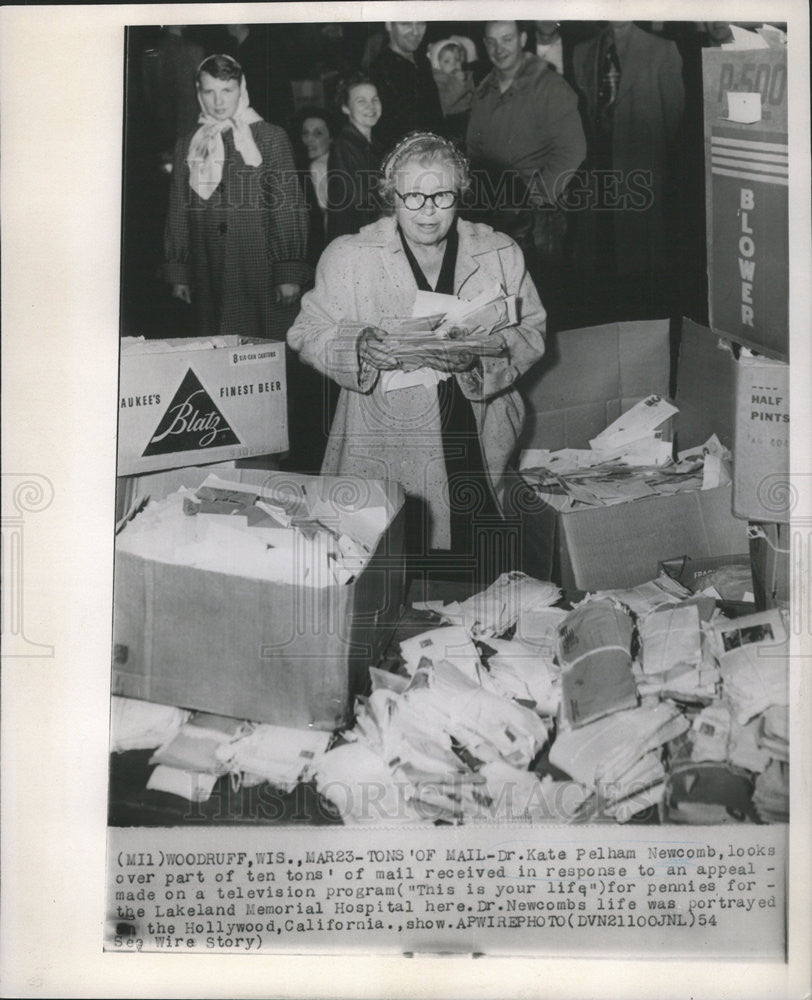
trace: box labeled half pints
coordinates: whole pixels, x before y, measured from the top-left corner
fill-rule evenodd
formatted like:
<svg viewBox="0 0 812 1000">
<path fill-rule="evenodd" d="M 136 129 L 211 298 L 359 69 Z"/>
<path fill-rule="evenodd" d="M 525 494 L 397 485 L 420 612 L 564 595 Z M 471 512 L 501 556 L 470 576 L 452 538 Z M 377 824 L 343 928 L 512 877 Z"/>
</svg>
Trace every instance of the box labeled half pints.
<svg viewBox="0 0 812 1000">
<path fill-rule="evenodd" d="M 126 338 L 121 341 L 118 442 L 118 476 L 122 476 L 287 451 L 288 441 L 284 343 L 230 336 L 211 338 L 190 338 L 156 341 Z"/>
<path fill-rule="evenodd" d="M 743 356 L 737 362 L 735 372 L 736 408 L 735 412 L 733 510 L 738 517 L 765 522 L 789 521 L 791 497 L 789 477 L 789 439 L 790 435 L 789 386 L 789 365 L 761 357 Z"/>
</svg>

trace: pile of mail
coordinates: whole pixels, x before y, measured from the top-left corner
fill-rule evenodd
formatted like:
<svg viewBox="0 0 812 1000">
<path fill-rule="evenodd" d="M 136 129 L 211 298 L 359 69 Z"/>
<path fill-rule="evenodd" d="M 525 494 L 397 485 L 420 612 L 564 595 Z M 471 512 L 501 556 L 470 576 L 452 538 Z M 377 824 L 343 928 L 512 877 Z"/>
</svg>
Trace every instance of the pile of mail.
<svg viewBox="0 0 812 1000">
<path fill-rule="evenodd" d="M 677 737 L 689 727 L 688 721 L 675 705 L 668 702 L 659 702 L 650 707 L 641 707 L 615 712 L 581 727 L 560 732 L 551 749 L 550 761 L 596 793 L 596 803 L 602 812 L 623 823 L 638 812 L 659 802 L 663 793 L 666 774 L 662 759 L 662 750 L 665 744 Z"/>
<path fill-rule="evenodd" d="M 124 525 L 117 538 L 117 550 L 161 562 L 314 588 L 348 583 L 363 570 L 392 514 L 383 488 L 371 481 L 368 485 L 369 496 L 357 505 L 337 504 L 328 497 L 307 495 L 306 487 L 289 482 L 274 486 L 259 487 L 223 480 L 212 473 L 195 492 L 182 488 L 164 499 L 151 501 Z"/>
<path fill-rule="evenodd" d="M 238 785 L 249 787 L 266 781 L 283 792 L 289 792 L 301 781 L 308 780 L 310 771 L 325 751 L 332 737 L 329 733 L 245 722 L 233 718 L 200 712 L 196 714 L 159 747 L 148 761 L 155 766 L 146 785 L 148 789 L 166 792 L 199 802 L 208 800 L 218 779 L 227 774 L 234 775 Z"/>
<path fill-rule="evenodd" d="M 433 611 L 450 623 L 459 625 L 473 636 L 500 636 L 517 623 L 520 616 L 548 608 L 559 600 L 561 593 L 560 588 L 551 583 L 534 579 L 519 571 L 513 571 L 503 574 L 483 591 L 462 602 L 453 602 L 446 604 L 440 601 L 417 602 L 414 606 L 417 610 Z"/>
<path fill-rule="evenodd" d="M 691 759 L 725 761 L 756 774 L 753 804 L 763 821 L 784 821 L 788 816 L 789 766 L 789 740 L 788 637 L 785 614 L 778 609 L 715 623 L 714 634 L 722 679 L 723 698 L 707 708 L 694 719 L 695 738 Z"/>
<path fill-rule="evenodd" d="M 218 778 L 230 772 L 245 787 L 266 781 L 285 792 L 308 780 L 347 824 L 412 824 L 523 821 L 547 822 L 625 821 L 654 806 L 673 822 L 719 823 L 758 818 L 765 822 L 787 821 L 789 808 L 788 634 L 786 612 L 774 610 L 732 619 L 723 616 L 712 597 L 692 594 L 665 574 L 637 587 L 589 595 L 569 611 L 550 606 L 561 596 L 556 586 L 511 572 L 468 600 L 449 604 L 427 601 L 415 607 L 435 614 L 436 626 L 402 639 L 398 671 L 370 667 L 371 693 L 356 700 L 354 728 L 335 735 L 245 722 L 114 698 L 113 748 L 156 747 L 149 787 L 197 800 L 206 800 Z"/>
<path fill-rule="evenodd" d="M 191 713 L 179 708 L 150 702 L 138 699 L 115 696 L 111 697 L 110 749 L 114 754 L 132 750 L 153 749 L 171 740 L 182 726 L 189 718 Z"/>
<path fill-rule="evenodd" d="M 546 503 L 561 511 L 567 511 L 587 506 L 606 506 L 657 495 L 714 488 L 730 482 L 730 454 L 714 435 L 702 446 L 673 455 L 673 445 L 666 437 L 663 426 L 679 410 L 660 396 L 652 395 L 637 404 L 589 442 L 590 449 L 563 449 L 553 452 L 542 449 L 525 450 L 520 457 L 520 471 L 524 479 L 533 486 Z"/>
<path fill-rule="evenodd" d="M 668 818 L 673 821 L 706 822 L 729 822 L 731 811 L 742 816 L 754 809 L 763 821 L 785 821 L 788 817 L 788 671 L 786 622 L 779 611 L 771 611 L 730 620 L 717 615 L 703 631 L 703 650 L 710 650 L 720 669 L 715 697 L 691 717 L 691 728 L 674 774 L 680 775 L 672 791 Z"/>
<path fill-rule="evenodd" d="M 439 641 L 427 651 L 411 678 L 400 678 L 401 683 L 386 682 L 357 704 L 355 729 L 343 734 L 345 741 L 362 745 L 363 751 L 349 751 L 342 746 L 327 753 L 315 771 L 317 789 L 337 806 L 345 822 L 454 822 L 487 817 L 492 798 L 488 788 L 489 779 L 497 784 L 514 771 L 533 788 L 539 781 L 527 768 L 548 740 L 548 726 L 538 713 L 493 689 L 483 663 L 474 664 L 465 650 L 461 651 L 464 669 L 445 658 L 445 641 Z M 523 812 L 533 809 L 539 802 L 529 794 L 525 800 L 513 804 Z M 495 770 L 487 771 L 488 764 L 501 765 Z M 373 676 L 373 685 L 381 680 Z"/>
<path fill-rule="evenodd" d="M 371 669 L 372 692 L 356 704 L 356 727 L 341 735 L 345 743 L 326 753 L 315 770 L 316 788 L 335 805 L 345 823 L 417 823 L 526 818 L 560 822 L 572 819 L 591 791 L 574 782 L 539 778 L 530 768 L 548 742 L 561 696 L 560 673 L 552 657 L 550 630 L 563 612 L 557 612 L 542 628 L 531 629 L 532 617 L 552 610 L 547 606 L 558 598 L 559 589 L 516 572 L 502 576 L 487 590 L 460 604 L 422 603 L 419 609 L 435 611 L 449 623 L 400 641 L 403 674 Z M 535 642 L 497 637 L 496 633 L 518 631 L 523 618 Z"/>
</svg>

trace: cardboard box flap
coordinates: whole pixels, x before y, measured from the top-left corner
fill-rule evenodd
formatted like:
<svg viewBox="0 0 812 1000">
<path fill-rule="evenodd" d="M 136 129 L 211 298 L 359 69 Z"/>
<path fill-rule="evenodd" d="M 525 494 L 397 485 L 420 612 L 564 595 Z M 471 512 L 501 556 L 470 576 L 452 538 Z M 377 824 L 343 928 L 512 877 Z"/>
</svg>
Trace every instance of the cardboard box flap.
<svg viewBox="0 0 812 1000">
<path fill-rule="evenodd" d="M 660 560 L 688 555 L 693 557 L 738 554 L 747 548 L 746 525 L 731 517 L 731 488 L 727 486 L 712 490 L 663 496 L 616 505 L 610 508 L 592 508 L 572 512 L 559 519 L 558 527 L 563 536 L 568 568 L 562 552 L 562 585 L 570 587 L 588 587 L 592 589 L 610 589 L 637 585 L 656 577 Z M 641 545 L 641 538 L 657 540 L 655 546 Z"/>
<path fill-rule="evenodd" d="M 735 381 L 735 362 L 729 344 L 724 340 L 721 347 L 719 335 L 688 319 L 683 319 L 680 342 L 675 403 L 680 411 L 674 418 L 679 449 L 692 448 L 705 442 L 714 432 L 727 448 L 733 448 L 733 408 Z"/>
<path fill-rule="evenodd" d="M 669 385 L 668 320 L 654 320 L 606 324 L 587 328 L 558 332 L 547 337 L 545 355 L 531 371 L 524 386 L 531 403 L 539 412 L 601 401 L 620 396 L 643 396 L 653 392 L 665 394 Z"/>
<path fill-rule="evenodd" d="M 138 337 L 126 337 L 121 339 L 120 346 L 121 355 L 128 356 L 144 354 L 148 355 L 180 351 L 184 353 L 232 348 L 250 344 L 260 344 L 264 342 L 260 339 L 230 335 L 226 336 L 185 338 L 163 338 L 159 340 L 149 340 Z"/>
<path fill-rule="evenodd" d="M 555 333 L 548 337 L 545 355 L 520 382 L 520 388 L 527 403 L 528 415 L 521 441 L 521 448 L 539 448 L 588 447 L 588 441 L 632 404 L 652 393 L 667 395 L 669 379 L 669 325 L 667 320 L 615 323 Z"/>
</svg>

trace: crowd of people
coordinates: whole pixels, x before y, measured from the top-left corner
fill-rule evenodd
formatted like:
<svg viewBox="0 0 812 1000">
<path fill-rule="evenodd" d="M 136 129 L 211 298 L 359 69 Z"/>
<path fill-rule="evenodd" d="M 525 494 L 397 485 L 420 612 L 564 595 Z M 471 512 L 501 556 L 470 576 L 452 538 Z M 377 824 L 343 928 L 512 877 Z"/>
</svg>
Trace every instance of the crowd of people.
<svg viewBox="0 0 812 1000">
<path fill-rule="evenodd" d="M 130 36 L 125 193 L 123 330 L 148 336 L 233 334 L 289 340 L 290 467 L 302 471 L 344 472 L 401 481 L 416 508 L 409 522 L 420 550 L 471 552 L 473 512 L 486 520 L 500 514 L 502 477 L 522 427 L 522 403 L 513 383 L 544 353 L 544 331 L 617 320 L 688 314 L 705 319 L 701 133 L 687 123 L 702 119 L 697 49 L 727 38 L 718 25 L 667 25 L 658 33 L 630 22 L 488 22 L 364 25 L 231 25 L 203 30 L 176 26 Z M 418 289 L 471 298 L 495 281 L 522 300 L 520 322 L 501 333 L 501 357 L 455 360 L 427 356 L 411 367 L 435 373 L 427 383 L 389 390 L 382 375 L 400 366 L 386 340 L 386 317 L 409 315 Z M 148 293 L 159 275 L 172 299 Z"/>
</svg>

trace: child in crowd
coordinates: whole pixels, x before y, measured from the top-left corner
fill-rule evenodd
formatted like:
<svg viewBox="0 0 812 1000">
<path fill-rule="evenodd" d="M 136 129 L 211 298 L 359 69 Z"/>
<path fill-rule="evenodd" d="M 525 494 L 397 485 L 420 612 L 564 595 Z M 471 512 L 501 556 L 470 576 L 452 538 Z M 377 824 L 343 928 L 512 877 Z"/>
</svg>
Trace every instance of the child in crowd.
<svg viewBox="0 0 812 1000">
<path fill-rule="evenodd" d="M 476 49 L 472 40 L 466 37 L 454 35 L 429 45 L 427 53 L 438 91 L 447 131 L 450 137 L 458 140 L 464 138 L 471 106 L 474 89 L 473 73 L 468 67 L 469 63 L 476 61 Z"/>
</svg>

